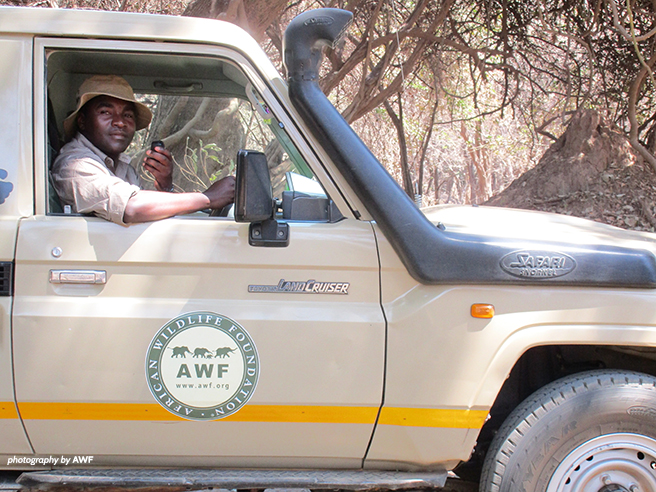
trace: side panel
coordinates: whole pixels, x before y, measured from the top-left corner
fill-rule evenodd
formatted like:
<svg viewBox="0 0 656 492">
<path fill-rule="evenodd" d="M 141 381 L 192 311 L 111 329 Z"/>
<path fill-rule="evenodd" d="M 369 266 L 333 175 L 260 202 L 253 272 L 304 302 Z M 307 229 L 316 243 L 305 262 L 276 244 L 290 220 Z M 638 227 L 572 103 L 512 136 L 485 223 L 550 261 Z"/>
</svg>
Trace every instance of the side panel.
<svg viewBox="0 0 656 492">
<path fill-rule="evenodd" d="M 387 241 L 377 229 L 377 235 L 381 253 L 383 304 L 389 325 L 385 402 L 366 462 L 368 468 L 377 468 L 394 464 L 399 467 L 450 467 L 468 458 L 489 410 L 511 368 L 524 352 L 534 346 L 548 344 L 615 344 L 621 339 L 625 345 L 656 346 L 656 291 L 553 287 L 489 286 L 427 286 L 419 284 L 410 277 Z M 469 314 L 473 303 L 493 304 L 496 313 L 493 319 L 476 319 Z"/>
<path fill-rule="evenodd" d="M 94 464 L 229 466 L 361 466 L 381 401 L 384 352 L 384 326 L 378 295 L 378 264 L 372 225 L 348 219 L 337 224 L 290 223 L 290 245 L 285 248 L 256 248 L 248 245 L 248 226 L 225 219 L 182 217 L 124 228 L 96 218 L 74 217 L 41 217 L 23 222 L 18 243 L 15 315 L 16 384 L 18 404 L 36 453 L 94 454 Z M 248 404 L 225 419 L 210 421 L 188 421 L 164 409 L 149 390 L 146 372 L 148 347 L 160 328 L 179 315 L 199 311 L 212 312 L 231 318 L 250 334 L 260 356 L 259 382 Z M 346 295 L 263 292 L 248 286 L 277 286 L 282 280 L 349 283 Z M 48 282 L 51 270 L 98 270 L 106 272 L 107 284 L 73 285 Z M 218 358 L 166 352 L 172 363 L 186 364 L 192 376 L 203 365 L 230 364 L 235 357 L 229 355 Z M 183 384 L 189 375 L 180 370 L 177 376 Z M 58 258 L 50 254 L 56 246 L 63 252 Z M 221 383 L 214 373 L 208 383 Z"/>
<path fill-rule="evenodd" d="M 31 103 L 32 97 L 32 68 L 31 57 L 32 37 L 3 37 L 0 42 L 0 106 L 3 116 L 0 120 L 0 262 L 13 262 L 17 230 L 21 216 L 32 215 L 32 141 L 31 137 L 32 123 Z M 0 296 L 0 454 L 19 454 L 32 453 L 15 405 L 12 364 L 11 339 L 11 313 L 13 298 L 9 296 Z"/>
</svg>

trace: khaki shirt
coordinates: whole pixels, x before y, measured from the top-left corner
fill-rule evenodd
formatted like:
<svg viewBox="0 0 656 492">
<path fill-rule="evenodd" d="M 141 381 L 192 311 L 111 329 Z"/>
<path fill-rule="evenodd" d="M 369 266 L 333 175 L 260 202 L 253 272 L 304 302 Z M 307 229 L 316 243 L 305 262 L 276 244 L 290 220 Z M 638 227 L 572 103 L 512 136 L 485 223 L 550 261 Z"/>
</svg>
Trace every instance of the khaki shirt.
<svg viewBox="0 0 656 492">
<path fill-rule="evenodd" d="M 117 163 L 97 148 L 82 134 L 78 133 L 75 137 L 63 147 L 54 162 L 51 172 L 54 186 L 62 203 L 71 206 L 74 213 L 92 213 L 107 220 L 124 225 L 124 215 L 128 200 L 140 190 L 140 180 L 134 168 L 129 165 L 129 158 L 124 154 L 120 155 Z"/>
</svg>

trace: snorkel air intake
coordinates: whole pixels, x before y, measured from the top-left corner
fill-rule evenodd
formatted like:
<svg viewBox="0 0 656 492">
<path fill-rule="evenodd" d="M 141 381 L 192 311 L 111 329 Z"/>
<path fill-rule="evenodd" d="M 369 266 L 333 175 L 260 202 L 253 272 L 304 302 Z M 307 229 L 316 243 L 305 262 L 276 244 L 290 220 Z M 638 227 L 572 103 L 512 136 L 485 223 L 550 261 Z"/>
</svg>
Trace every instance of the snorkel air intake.
<svg viewBox="0 0 656 492">
<path fill-rule="evenodd" d="M 339 9 L 318 9 L 305 12 L 294 19 L 285 31 L 283 46 L 291 101 L 314 136 L 323 147 L 338 169 L 352 186 L 413 277 L 423 284 L 462 283 L 492 283 L 581 285 L 656 288 L 656 258 L 647 250 L 597 245 L 581 246 L 549 241 L 531 241 L 453 233 L 440 229 L 428 220 L 359 138 L 319 88 L 319 72 L 323 46 L 334 46 L 350 23 L 353 14 Z M 540 257 L 540 268 L 534 267 Z"/>
</svg>

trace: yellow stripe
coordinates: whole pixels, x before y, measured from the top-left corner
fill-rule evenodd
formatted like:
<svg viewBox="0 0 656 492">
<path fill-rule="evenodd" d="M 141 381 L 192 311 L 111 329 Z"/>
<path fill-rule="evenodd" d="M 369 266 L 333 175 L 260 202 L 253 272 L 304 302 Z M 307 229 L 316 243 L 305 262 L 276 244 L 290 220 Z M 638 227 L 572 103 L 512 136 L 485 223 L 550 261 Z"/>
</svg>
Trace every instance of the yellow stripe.
<svg viewBox="0 0 656 492">
<path fill-rule="evenodd" d="M 158 404 L 83 403 L 56 403 L 24 402 L 18 404 L 21 415 L 24 419 L 37 420 L 109 420 L 159 421 L 184 421 L 186 420 L 169 412 Z M 222 421 L 243 422 L 322 423 L 341 423 L 374 424 L 378 408 L 372 407 L 305 406 L 255 405 L 247 405 L 238 412 L 220 420 Z"/>
<path fill-rule="evenodd" d="M 438 409 L 408 408 L 403 408 L 383 407 L 378 424 L 387 425 L 427 427 L 479 429 L 483 426 L 489 412 L 482 410 Z"/>
<path fill-rule="evenodd" d="M 130 404 L 108 403 L 90 403 L 20 402 L 18 406 L 22 419 L 30 420 L 150 420 L 154 421 L 167 420 L 184 420 L 166 411 L 159 404 Z"/>
<path fill-rule="evenodd" d="M 18 419 L 18 414 L 16 410 L 14 402 L 0 402 L 0 419 Z"/>
<path fill-rule="evenodd" d="M 158 404 L 84 403 L 24 402 L 18 404 L 21 416 L 27 420 L 102 420 L 125 421 L 185 421 L 185 419 L 167 411 Z M 316 406 L 257 405 L 246 405 L 240 411 L 220 420 L 231 422 L 315 423 L 354 424 L 374 425 L 378 409 L 374 407 Z M 426 427 L 465 428 L 479 429 L 484 424 L 488 411 L 447 409 L 390 408 L 384 407 L 381 413 L 379 424 L 392 425 Z"/>
</svg>

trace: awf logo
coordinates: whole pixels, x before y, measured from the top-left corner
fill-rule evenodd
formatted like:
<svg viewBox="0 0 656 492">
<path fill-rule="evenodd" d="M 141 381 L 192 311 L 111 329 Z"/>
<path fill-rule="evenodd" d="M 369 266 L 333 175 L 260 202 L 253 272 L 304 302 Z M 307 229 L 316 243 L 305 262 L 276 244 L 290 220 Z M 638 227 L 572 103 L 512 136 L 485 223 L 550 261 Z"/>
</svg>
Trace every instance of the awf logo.
<svg viewBox="0 0 656 492">
<path fill-rule="evenodd" d="M 182 315 L 168 322 L 154 337 L 149 347 L 146 360 L 146 377 L 151 392 L 160 405 L 176 415 L 192 420 L 216 420 L 235 413 L 251 398 L 259 377 L 259 358 L 253 340 L 243 327 L 229 318 L 212 312 L 195 312 Z"/>
<path fill-rule="evenodd" d="M 4 180 L 8 177 L 7 171 L 3 169 L 0 169 L 0 184 L 0 204 L 4 203 L 11 193 L 14 187 L 13 183 Z"/>
</svg>

